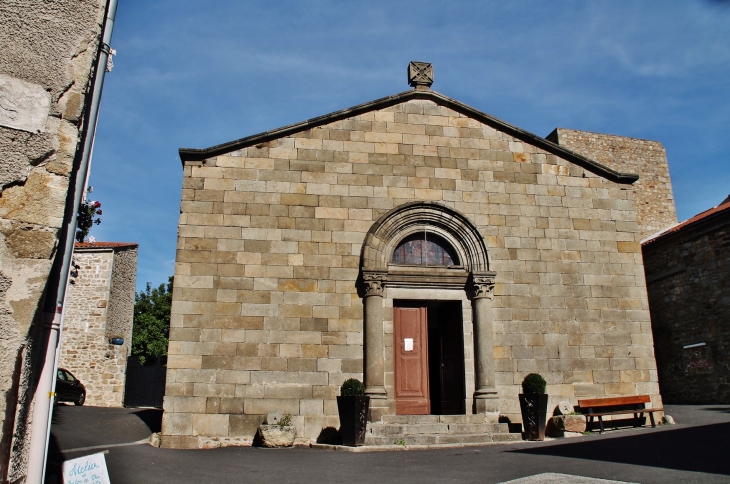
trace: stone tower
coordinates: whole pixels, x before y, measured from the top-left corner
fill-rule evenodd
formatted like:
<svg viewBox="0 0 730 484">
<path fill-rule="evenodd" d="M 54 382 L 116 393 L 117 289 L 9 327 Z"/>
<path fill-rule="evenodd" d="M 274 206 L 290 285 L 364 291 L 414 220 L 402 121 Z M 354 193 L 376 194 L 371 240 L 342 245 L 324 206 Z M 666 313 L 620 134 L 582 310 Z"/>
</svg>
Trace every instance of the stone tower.
<svg viewBox="0 0 730 484">
<path fill-rule="evenodd" d="M 661 143 L 654 141 L 560 128 L 556 128 L 546 139 L 618 171 L 640 174 L 639 180 L 633 184 L 637 219 L 641 238 L 644 239 L 678 222 L 676 212 L 665 149 Z"/>
</svg>

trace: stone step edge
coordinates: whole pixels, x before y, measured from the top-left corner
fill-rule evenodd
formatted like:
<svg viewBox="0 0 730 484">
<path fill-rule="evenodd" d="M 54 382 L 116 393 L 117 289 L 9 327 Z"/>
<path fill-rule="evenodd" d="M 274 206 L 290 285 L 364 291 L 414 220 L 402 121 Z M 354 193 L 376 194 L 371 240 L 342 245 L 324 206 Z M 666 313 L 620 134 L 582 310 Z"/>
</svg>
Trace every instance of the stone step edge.
<svg viewBox="0 0 730 484">
<path fill-rule="evenodd" d="M 424 436 L 447 436 L 451 437 L 475 435 L 492 436 L 502 434 L 506 434 L 506 432 L 452 432 L 444 432 L 438 433 L 428 432 L 410 433 L 406 432 L 394 433 L 382 433 L 375 431 L 377 432 L 370 432 L 366 435 L 369 437 L 382 438 L 402 438 L 406 439 L 411 438 L 416 438 Z"/>
<path fill-rule="evenodd" d="M 383 415 L 380 420 L 369 423 L 379 423 L 401 425 L 416 424 L 414 425 L 431 424 L 471 424 L 500 423 L 480 416 L 469 414 L 471 415 L 451 415 L 445 416 L 423 415 Z M 439 417 L 445 417 L 444 421 Z"/>
<path fill-rule="evenodd" d="M 422 434 L 407 436 L 367 436 L 363 445 L 398 445 L 399 439 L 410 445 L 448 444 L 455 443 L 485 443 L 509 441 L 522 440 L 522 434 L 505 434 L 501 433 L 493 434 L 487 434 L 478 433 L 474 434 L 461 434 L 457 435 L 441 434 Z"/>
<path fill-rule="evenodd" d="M 405 451 L 409 451 L 445 449 L 449 449 L 469 447 L 479 447 L 523 443 L 531 441 L 517 440 L 519 441 L 503 441 L 497 442 L 475 443 L 436 444 L 408 445 L 374 445 L 355 447 L 351 447 L 339 445 L 311 443 L 309 447 L 315 449 L 334 451 L 353 452 L 357 453 L 368 452 Z"/>
<path fill-rule="evenodd" d="M 503 423 L 440 423 L 430 424 L 432 423 L 424 424 L 399 424 L 376 422 L 368 422 L 368 428 L 379 429 L 400 427 L 404 429 L 431 426 L 443 425 L 450 430 L 453 425 L 456 428 L 469 426 L 482 425 L 487 425 L 499 428 L 508 429 L 509 424 Z"/>
</svg>

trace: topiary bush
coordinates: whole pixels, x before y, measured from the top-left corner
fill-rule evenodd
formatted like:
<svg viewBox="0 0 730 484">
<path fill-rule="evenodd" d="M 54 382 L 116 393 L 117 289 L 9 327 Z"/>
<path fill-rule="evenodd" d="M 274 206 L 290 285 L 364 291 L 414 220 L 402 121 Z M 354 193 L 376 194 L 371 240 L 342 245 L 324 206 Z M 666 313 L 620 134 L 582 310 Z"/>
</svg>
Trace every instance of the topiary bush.
<svg viewBox="0 0 730 484">
<path fill-rule="evenodd" d="M 363 396 L 365 389 L 365 385 L 357 379 L 351 378 L 343 383 L 340 390 L 341 396 Z"/>
<path fill-rule="evenodd" d="M 546 389 L 546 382 L 544 378 L 540 375 L 536 373 L 529 373 L 524 379 L 522 383 L 523 394 L 544 394 Z"/>
</svg>

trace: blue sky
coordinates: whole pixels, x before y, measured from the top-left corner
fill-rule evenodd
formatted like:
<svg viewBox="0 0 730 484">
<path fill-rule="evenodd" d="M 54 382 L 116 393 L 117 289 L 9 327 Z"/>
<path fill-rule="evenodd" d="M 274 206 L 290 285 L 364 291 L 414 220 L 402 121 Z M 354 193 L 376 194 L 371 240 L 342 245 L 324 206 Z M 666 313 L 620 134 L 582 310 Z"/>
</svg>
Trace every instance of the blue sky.
<svg viewBox="0 0 730 484">
<path fill-rule="evenodd" d="M 103 223 L 91 231 L 98 240 L 139 242 L 138 287 L 161 284 L 173 273 L 182 176 L 178 147 L 204 148 L 407 90 L 406 67 L 411 59 L 435 64 L 435 90 L 543 137 L 558 126 L 656 140 L 666 147 L 679 219 L 686 219 L 721 202 L 730 192 L 730 2 L 717 0 L 612 1 L 348 1 L 280 1 L 120 0 L 112 45 L 117 51 L 114 69 L 106 78 L 91 173 L 92 198 L 103 202 Z"/>
</svg>

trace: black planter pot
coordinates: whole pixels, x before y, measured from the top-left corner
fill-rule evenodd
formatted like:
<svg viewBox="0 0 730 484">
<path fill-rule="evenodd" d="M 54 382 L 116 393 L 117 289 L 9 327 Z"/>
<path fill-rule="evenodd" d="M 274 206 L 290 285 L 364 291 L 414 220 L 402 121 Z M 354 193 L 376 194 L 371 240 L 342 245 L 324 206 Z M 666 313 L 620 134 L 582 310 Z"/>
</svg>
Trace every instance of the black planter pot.
<svg viewBox="0 0 730 484">
<path fill-rule="evenodd" d="M 363 445 L 365 439 L 370 397 L 368 396 L 338 396 L 337 400 L 340 423 L 340 432 L 343 441 L 343 445 L 352 446 L 359 446 Z"/>
<path fill-rule="evenodd" d="M 519 398 L 526 440 L 535 440 L 540 441 L 544 440 L 545 435 L 548 398 L 548 394 L 520 394 Z"/>
</svg>

